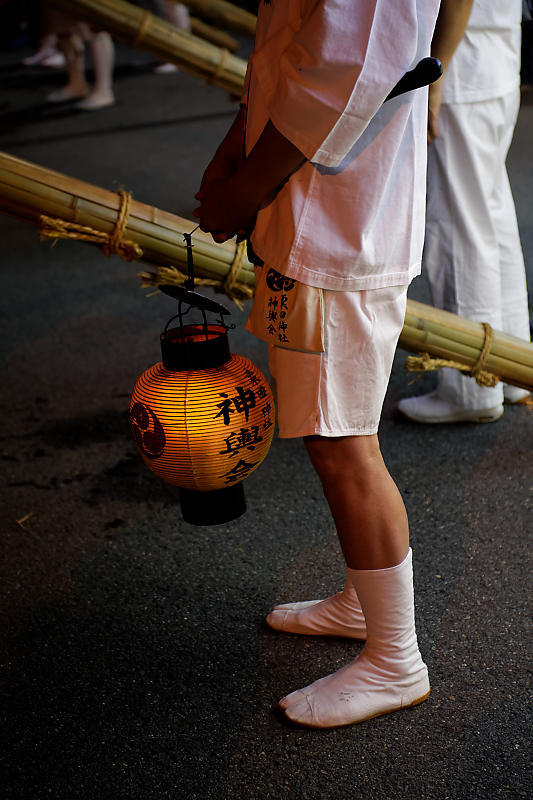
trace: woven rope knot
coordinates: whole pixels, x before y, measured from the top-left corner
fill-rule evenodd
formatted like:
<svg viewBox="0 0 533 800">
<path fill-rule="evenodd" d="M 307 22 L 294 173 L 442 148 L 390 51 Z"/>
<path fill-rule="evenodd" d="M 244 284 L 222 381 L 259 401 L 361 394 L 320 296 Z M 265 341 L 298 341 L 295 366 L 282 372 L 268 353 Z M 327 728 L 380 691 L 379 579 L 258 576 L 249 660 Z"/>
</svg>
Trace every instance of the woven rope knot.
<svg viewBox="0 0 533 800">
<path fill-rule="evenodd" d="M 136 47 L 140 44 L 144 37 L 146 33 L 152 19 L 153 15 L 149 10 L 145 10 L 138 30 L 132 42 L 132 47 Z"/>
<path fill-rule="evenodd" d="M 239 275 L 243 262 L 245 256 L 247 252 L 246 241 L 242 241 L 237 245 L 234 259 L 224 283 L 224 290 L 228 295 L 231 298 L 235 288 L 238 288 L 239 292 L 243 293 L 248 297 L 253 297 L 253 289 L 238 282 Z"/>
<path fill-rule="evenodd" d="M 471 376 L 475 378 L 477 383 L 482 386 L 495 386 L 499 381 L 500 378 L 485 370 L 485 366 L 489 356 L 493 340 L 493 329 L 489 323 L 482 323 L 485 334 L 484 344 L 479 358 L 475 365 L 471 369 Z"/>
<path fill-rule="evenodd" d="M 445 367 L 457 369 L 465 373 L 474 378 L 479 385 L 492 387 L 497 385 L 500 379 L 498 376 L 486 370 L 485 367 L 489 357 L 493 339 L 493 329 L 489 323 L 482 323 L 484 329 L 485 335 L 483 346 L 479 357 L 476 363 L 472 367 L 456 361 L 440 358 L 433 358 L 428 353 L 424 353 L 419 356 L 408 356 L 406 363 L 406 369 L 410 372 L 424 372 L 437 370 Z"/>
<path fill-rule="evenodd" d="M 119 189 L 120 205 L 113 231 L 109 234 L 91 227 L 57 218 L 52 218 L 42 214 L 39 219 L 41 238 L 64 239 L 70 239 L 90 242 L 100 246 L 101 251 L 106 255 L 116 254 L 125 260 L 130 262 L 141 258 L 143 254 L 142 248 L 132 240 L 122 238 L 126 229 L 130 209 L 132 194 Z"/>
<path fill-rule="evenodd" d="M 212 74 L 208 80 L 208 83 L 214 83 L 217 81 L 226 65 L 226 63 L 230 54 L 229 50 L 226 48 L 222 48 L 222 51 L 219 63 L 215 68 Z"/>
</svg>

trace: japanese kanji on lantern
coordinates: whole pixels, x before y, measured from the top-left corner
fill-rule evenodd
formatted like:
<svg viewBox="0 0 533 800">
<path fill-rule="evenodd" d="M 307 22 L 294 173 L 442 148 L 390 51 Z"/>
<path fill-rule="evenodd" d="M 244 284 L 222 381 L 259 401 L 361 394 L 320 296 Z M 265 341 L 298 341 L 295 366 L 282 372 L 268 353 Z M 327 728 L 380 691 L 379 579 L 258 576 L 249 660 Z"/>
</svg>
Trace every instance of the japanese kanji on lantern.
<svg viewBox="0 0 533 800">
<path fill-rule="evenodd" d="M 161 336 L 162 361 L 145 371 L 134 387 L 130 408 L 132 432 L 141 455 L 150 470 L 167 482 L 179 486 L 183 518 L 193 524 L 219 524 L 240 516 L 246 509 L 242 481 L 258 467 L 268 452 L 274 432 L 274 400 L 266 378 L 248 358 L 230 353 L 227 327 L 223 318 L 229 311 L 219 303 L 194 291 L 194 276 L 190 267 L 188 286 L 160 286 L 161 290 L 178 300 L 178 314 L 168 322 Z M 194 308 L 202 314 L 202 322 L 185 324 L 184 317 Z M 208 323 L 206 315 L 211 312 L 219 315 L 218 321 Z M 176 319 L 179 324 L 170 327 Z"/>
</svg>

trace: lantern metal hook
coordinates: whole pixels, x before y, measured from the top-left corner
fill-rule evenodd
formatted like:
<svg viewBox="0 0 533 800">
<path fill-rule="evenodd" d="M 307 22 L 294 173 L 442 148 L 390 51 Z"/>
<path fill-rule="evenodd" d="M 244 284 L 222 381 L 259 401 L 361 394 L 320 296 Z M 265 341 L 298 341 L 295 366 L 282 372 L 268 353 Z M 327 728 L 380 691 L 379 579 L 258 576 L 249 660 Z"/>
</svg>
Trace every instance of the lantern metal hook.
<svg viewBox="0 0 533 800">
<path fill-rule="evenodd" d="M 206 313 L 208 311 L 219 315 L 218 323 L 227 330 L 234 328 L 234 325 L 229 325 L 224 322 L 224 316 L 231 314 L 230 310 L 220 303 L 195 291 L 195 281 L 192 238 L 193 232 L 183 234 L 186 243 L 187 255 L 187 268 L 188 276 L 185 280 L 183 286 L 178 286 L 171 284 L 163 284 L 159 286 L 160 291 L 177 300 L 178 300 L 178 314 L 172 317 L 167 324 L 165 331 L 172 320 L 179 318 L 180 329 L 183 329 L 183 317 L 192 309 L 196 309 L 201 312 L 203 320 L 203 329 L 208 339 L 208 323 Z M 188 304 L 187 310 L 183 312 L 183 304 Z"/>
<path fill-rule="evenodd" d="M 196 309 L 201 313 L 203 322 L 202 330 L 207 342 L 209 338 L 209 326 L 206 312 L 210 312 L 218 315 L 217 323 L 227 331 L 236 326 L 225 324 L 224 316 L 231 314 L 230 310 L 220 303 L 195 291 L 195 281 L 192 238 L 195 228 L 192 232 L 183 234 L 186 243 L 187 255 L 187 268 L 188 276 L 182 286 L 171 284 L 163 284 L 158 287 L 160 291 L 178 301 L 178 313 L 168 321 L 163 332 L 163 337 L 167 333 L 169 326 L 175 319 L 179 319 L 179 326 L 183 336 L 184 326 L 184 318 L 191 310 Z M 182 309 L 187 304 L 186 311 Z"/>
<path fill-rule="evenodd" d="M 187 255 L 187 259 L 188 277 L 185 281 L 184 284 L 187 289 L 194 292 L 194 269 L 192 247 L 193 249 L 192 240 L 192 234 L 194 232 L 182 234 L 186 243 Z M 193 229 L 196 230 L 197 228 Z"/>
</svg>

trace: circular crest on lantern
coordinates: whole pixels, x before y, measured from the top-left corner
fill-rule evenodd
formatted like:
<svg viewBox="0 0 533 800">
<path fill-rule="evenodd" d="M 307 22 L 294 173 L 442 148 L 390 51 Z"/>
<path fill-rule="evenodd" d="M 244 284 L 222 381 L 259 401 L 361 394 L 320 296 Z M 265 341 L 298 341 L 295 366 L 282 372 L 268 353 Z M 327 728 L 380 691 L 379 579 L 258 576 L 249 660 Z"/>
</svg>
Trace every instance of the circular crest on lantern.
<svg viewBox="0 0 533 800">
<path fill-rule="evenodd" d="M 146 405 L 140 402 L 137 402 L 132 405 L 130 412 L 130 416 L 133 435 L 138 448 L 145 458 L 149 460 L 160 457 L 164 451 L 166 440 L 163 428 L 161 424 L 151 409 Z"/>
</svg>

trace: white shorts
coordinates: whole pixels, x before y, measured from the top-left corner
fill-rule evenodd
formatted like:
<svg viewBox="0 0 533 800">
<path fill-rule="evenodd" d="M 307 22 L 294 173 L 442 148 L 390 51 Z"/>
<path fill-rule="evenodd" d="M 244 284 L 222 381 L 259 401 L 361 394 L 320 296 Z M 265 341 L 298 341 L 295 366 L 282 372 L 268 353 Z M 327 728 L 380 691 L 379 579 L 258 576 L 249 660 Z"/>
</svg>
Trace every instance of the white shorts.
<svg viewBox="0 0 533 800">
<path fill-rule="evenodd" d="M 317 435 L 326 436 L 371 435 L 377 432 L 398 338 L 403 326 L 406 307 L 407 285 L 377 289 L 348 292 L 324 290 L 325 353 L 313 353 L 291 350 L 269 345 L 269 368 L 275 383 L 277 402 L 279 437 L 289 438 Z"/>
</svg>

